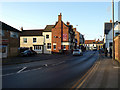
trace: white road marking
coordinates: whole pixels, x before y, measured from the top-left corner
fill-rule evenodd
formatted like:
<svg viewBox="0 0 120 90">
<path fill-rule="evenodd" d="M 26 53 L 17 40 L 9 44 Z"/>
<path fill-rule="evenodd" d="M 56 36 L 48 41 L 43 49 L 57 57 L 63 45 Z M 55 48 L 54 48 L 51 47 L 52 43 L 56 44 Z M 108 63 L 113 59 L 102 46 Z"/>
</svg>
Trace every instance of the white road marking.
<svg viewBox="0 0 120 90">
<path fill-rule="evenodd" d="M 38 70 L 43 68 L 41 67 L 42 68 L 31 69 L 33 70 L 28 70 L 24 71 L 21 69 L 23 72 L 11 73 L 3 75 L 0 75 L 1 76 L 6 76 L 10 75 L 23 73 L 31 71 L 33 71 Z M 24 66 L 24 68 L 25 68 L 25 67 Z M 27 68 L 27 67 L 26 66 L 26 68 Z"/>
<path fill-rule="evenodd" d="M 112 67 L 115 68 L 120 68 L 120 67 Z"/>
<path fill-rule="evenodd" d="M 8 73 L 10 74 L 0 75 L 1 76 L 6 76 L 16 74 L 14 73 Z"/>
<path fill-rule="evenodd" d="M 23 68 L 16 73 L 19 73 L 26 69 L 28 67 L 25 67 Z"/>
</svg>

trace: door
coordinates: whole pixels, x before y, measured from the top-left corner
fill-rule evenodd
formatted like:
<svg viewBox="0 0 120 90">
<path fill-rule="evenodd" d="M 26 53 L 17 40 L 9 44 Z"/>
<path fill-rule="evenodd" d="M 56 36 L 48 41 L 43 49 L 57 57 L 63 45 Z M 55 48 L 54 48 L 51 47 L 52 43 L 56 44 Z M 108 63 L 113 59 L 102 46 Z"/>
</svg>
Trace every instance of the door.
<svg viewBox="0 0 120 90">
<path fill-rule="evenodd" d="M 7 45 L 3 45 L 2 48 L 2 58 L 7 58 Z"/>
</svg>

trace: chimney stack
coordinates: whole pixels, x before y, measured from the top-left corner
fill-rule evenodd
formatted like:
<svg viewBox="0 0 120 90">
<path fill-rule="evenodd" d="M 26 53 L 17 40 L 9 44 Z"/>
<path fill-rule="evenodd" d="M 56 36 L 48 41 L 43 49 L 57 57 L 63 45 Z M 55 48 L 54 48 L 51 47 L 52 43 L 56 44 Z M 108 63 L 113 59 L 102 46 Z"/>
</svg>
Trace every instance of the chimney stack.
<svg viewBox="0 0 120 90">
<path fill-rule="evenodd" d="M 76 28 L 73 29 L 76 31 Z"/>
<path fill-rule="evenodd" d="M 68 27 L 70 24 L 68 21 L 67 23 Z"/>
<path fill-rule="evenodd" d="M 21 27 L 21 31 L 23 31 L 23 27 Z"/>
<path fill-rule="evenodd" d="M 62 19 L 62 15 L 61 12 L 59 16 L 58 14 L 58 21 L 61 21 Z"/>
<path fill-rule="evenodd" d="M 110 20 L 110 23 L 112 23 L 112 20 Z"/>
</svg>

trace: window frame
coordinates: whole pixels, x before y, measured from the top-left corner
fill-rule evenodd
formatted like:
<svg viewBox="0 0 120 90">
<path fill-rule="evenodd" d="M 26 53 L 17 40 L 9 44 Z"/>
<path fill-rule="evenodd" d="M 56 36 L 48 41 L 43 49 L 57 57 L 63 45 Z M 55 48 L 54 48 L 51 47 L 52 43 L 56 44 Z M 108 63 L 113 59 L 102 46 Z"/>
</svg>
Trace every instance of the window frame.
<svg viewBox="0 0 120 90">
<path fill-rule="evenodd" d="M 51 49 L 51 43 L 47 43 L 47 49 Z"/>
<path fill-rule="evenodd" d="M 47 39 L 49 39 L 49 35 L 47 33 L 46 38 Z M 48 37 L 47 38 L 47 36 L 48 36 Z"/>
<path fill-rule="evenodd" d="M 37 43 L 37 38 L 34 38 L 33 39 L 33 43 Z M 35 42 L 34 40 L 35 39 Z"/>
<path fill-rule="evenodd" d="M 56 45 L 53 45 L 53 49 L 56 50 Z M 55 47 L 54 48 L 54 46 L 55 46 Z"/>
<path fill-rule="evenodd" d="M 23 38 L 23 43 L 27 43 L 27 38 Z M 26 39 L 26 40 L 25 41 L 25 39 Z"/>
</svg>

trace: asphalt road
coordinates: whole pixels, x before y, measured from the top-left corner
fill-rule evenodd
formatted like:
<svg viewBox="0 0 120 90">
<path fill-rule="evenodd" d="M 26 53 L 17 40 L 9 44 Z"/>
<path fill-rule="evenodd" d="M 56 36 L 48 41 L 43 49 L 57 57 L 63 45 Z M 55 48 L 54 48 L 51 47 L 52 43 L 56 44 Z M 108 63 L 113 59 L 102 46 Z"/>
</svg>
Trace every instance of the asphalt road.
<svg viewBox="0 0 120 90">
<path fill-rule="evenodd" d="M 63 58 L 56 59 L 50 60 L 41 61 L 33 62 L 22 64 L 16 65 L 4 66 L 2 72 L 3 72 L 2 79 L 2 88 L 71 88 L 76 82 L 79 79 L 89 70 L 98 58 L 99 53 L 96 51 L 94 51 L 84 52 L 83 56 L 71 56 Z"/>
</svg>

